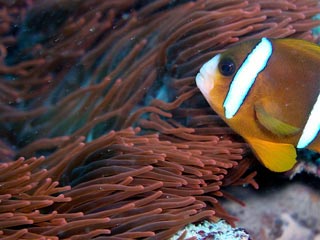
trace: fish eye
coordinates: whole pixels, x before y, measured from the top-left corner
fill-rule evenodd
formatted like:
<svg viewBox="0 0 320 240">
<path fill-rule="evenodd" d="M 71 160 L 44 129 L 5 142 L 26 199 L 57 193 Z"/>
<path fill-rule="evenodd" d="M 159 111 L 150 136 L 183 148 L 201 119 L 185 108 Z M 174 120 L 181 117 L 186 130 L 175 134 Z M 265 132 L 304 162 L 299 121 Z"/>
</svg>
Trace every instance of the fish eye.
<svg viewBox="0 0 320 240">
<path fill-rule="evenodd" d="M 234 73 L 236 68 L 235 65 L 234 61 L 232 59 L 228 58 L 225 58 L 220 61 L 218 66 L 219 68 L 220 73 L 225 76 L 230 76 Z"/>
</svg>

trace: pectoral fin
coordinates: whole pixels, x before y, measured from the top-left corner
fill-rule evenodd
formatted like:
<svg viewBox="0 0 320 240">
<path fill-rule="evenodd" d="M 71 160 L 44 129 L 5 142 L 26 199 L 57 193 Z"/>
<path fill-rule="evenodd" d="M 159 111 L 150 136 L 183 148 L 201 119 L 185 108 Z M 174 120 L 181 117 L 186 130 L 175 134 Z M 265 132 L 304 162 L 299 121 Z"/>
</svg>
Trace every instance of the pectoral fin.
<svg viewBox="0 0 320 240">
<path fill-rule="evenodd" d="M 265 100 L 266 101 L 262 101 L 255 104 L 255 110 L 258 121 L 261 125 L 274 134 L 280 136 L 287 136 L 297 134 L 300 130 L 300 128 L 291 125 L 280 120 L 276 117 L 276 111 L 280 111 L 273 106 L 270 106 L 271 103 L 269 103 Z"/>
<path fill-rule="evenodd" d="M 293 145 L 284 143 L 277 143 L 256 139 L 246 139 L 251 146 L 254 152 L 262 163 L 270 170 L 276 172 L 284 172 L 292 169 L 296 162 L 296 156 L 297 156 L 295 147 Z"/>
</svg>

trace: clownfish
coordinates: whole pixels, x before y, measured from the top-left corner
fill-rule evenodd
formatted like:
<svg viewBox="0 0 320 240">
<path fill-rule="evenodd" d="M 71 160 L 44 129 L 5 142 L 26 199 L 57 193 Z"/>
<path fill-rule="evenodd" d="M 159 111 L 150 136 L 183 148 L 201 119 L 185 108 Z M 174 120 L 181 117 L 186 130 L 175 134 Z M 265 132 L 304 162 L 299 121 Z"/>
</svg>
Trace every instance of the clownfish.
<svg viewBox="0 0 320 240">
<path fill-rule="evenodd" d="M 264 38 L 256 40 L 251 40 L 238 44 L 215 56 L 203 65 L 196 77 L 196 84 L 211 107 L 231 128 L 245 139 L 260 162 L 271 171 L 282 172 L 292 169 L 297 161 L 296 149 L 305 148 L 320 153 L 320 94 L 320 46 L 303 40 L 293 39 L 272 39 Z"/>
</svg>

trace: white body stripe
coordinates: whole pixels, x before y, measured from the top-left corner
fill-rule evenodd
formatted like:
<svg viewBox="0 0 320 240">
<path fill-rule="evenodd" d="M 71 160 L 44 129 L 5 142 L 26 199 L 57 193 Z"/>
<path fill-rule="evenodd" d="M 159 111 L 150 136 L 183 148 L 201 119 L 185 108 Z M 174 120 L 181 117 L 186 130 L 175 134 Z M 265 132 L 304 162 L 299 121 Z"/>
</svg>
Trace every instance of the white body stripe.
<svg viewBox="0 0 320 240">
<path fill-rule="evenodd" d="M 233 117 L 239 109 L 243 102 L 250 89 L 254 83 L 257 76 L 266 66 L 268 61 L 272 54 L 272 45 L 270 41 L 266 38 L 262 38 L 261 40 L 247 57 L 243 64 L 237 72 L 232 82 L 228 93 L 223 105 L 225 109 L 225 116 L 229 119 Z"/>
<path fill-rule="evenodd" d="M 312 109 L 306 124 L 304 128 L 301 136 L 298 142 L 297 147 L 298 148 L 304 148 L 308 146 L 317 136 L 319 132 L 320 128 L 320 95 L 319 93 L 317 100 Z"/>
</svg>

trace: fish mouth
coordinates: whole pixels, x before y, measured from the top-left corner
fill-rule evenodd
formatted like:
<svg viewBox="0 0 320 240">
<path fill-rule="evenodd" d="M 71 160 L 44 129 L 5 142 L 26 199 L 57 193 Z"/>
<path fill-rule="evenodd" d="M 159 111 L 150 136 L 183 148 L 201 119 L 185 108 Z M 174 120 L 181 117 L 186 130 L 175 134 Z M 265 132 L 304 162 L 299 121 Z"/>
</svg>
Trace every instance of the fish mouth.
<svg viewBox="0 0 320 240">
<path fill-rule="evenodd" d="M 210 86 L 209 82 L 205 76 L 200 72 L 196 75 L 196 82 L 197 86 L 201 92 L 205 97 L 206 98 L 210 97 L 209 96 L 210 88 L 211 90 L 213 86 Z M 211 85 L 213 85 L 212 83 Z"/>
<path fill-rule="evenodd" d="M 220 54 L 218 54 L 203 65 L 200 69 L 199 73 L 197 74 L 195 79 L 196 81 L 197 86 L 208 101 L 209 101 L 210 97 L 210 93 L 214 87 L 214 81 L 216 73 L 220 59 Z"/>
</svg>

